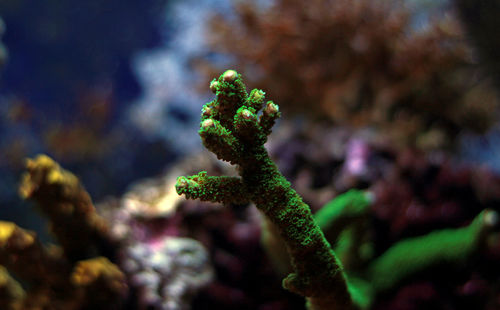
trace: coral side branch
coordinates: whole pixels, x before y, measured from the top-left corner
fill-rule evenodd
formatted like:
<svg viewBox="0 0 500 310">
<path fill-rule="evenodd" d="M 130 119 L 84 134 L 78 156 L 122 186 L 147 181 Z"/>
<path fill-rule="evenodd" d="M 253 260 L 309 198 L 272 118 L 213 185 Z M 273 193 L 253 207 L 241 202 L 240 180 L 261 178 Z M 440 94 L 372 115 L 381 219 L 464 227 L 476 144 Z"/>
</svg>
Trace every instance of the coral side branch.
<svg viewBox="0 0 500 310">
<path fill-rule="evenodd" d="M 227 70 L 218 79 L 211 82 L 210 88 L 216 95 L 216 99 L 205 105 L 202 111 L 200 135 L 205 146 L 221 159 L 237 164 L 241 178 L 207 177 L 205 172 L 189 177 L 179 177 L 176 187 L 178 194 L 185 194 L 188 199 L 199 199 L 207 201 L 232 202 L 251 201 L 268 219 L 279 233 L 284 242 L 290 256 L 293 272 L 283 282 L 284 288 L 308 298 L 309 309 L 349 309 L 353 307 L 343 270 L 330 245 L 326 240 L 320 228 L 314 220 L 309 207 L 293 189 L 271 160 L 264 145 L 275 121 L 280 116 L 279 107 L 269 100 L 264 108 L 264 91 L 254 89 L 248 96 L 240 76 L 235 70 Z"/>
<path fill-rule="evenodd" d="M 337 240 L 342 231 L 344 231 L 348 226 L 353 224 L 359 218 L 367 217 L 370 205 L 371 205 L 374 199 L 371 193 L 354 189 L 352 189 L 347 192 L 338 196 L 322 207 L 319 211 L 314 214 L 314 218 L 317 223 L 323 232 L 328 232 L 327 237 L 328 235 L 329 240 Z"/>
<path fill-rule="evenodd" d="M 274 126 L 275 122 L 281 115 L 279 111 L 279 106 L 272 102 L 273 101 L 268 101 L 264 110 L 263 109 L 263 113 L 259 119 L 259 123 L 262 128 L 263 131 L 266 136 L 270 134 L 272 126 Z"/>
<path fill-rule="evenodd" d="M 35 200 L 42 212 L 50 219 L 50 229 L 60 243 L 69 259 L 74 261 L 84 258 L 89 247 L 105 247 L 109 243 L 108 236 L 108 227 L 104 220 L 96 213 L 90 197 L 78 180 L 72 173 L 63 169 L 54 161 L 46 155 L 39 155 L 34 159 L 27 159 L 26 172 L 23 176 L 19 191 L 22 198 Z M 80 240 L 76 244 L 74 240 Z"/>
<path fill-rule="evenodd" d="M 6 308 L 4 310 L 14 310 L 21 309 L 21 301 L 25 296 L 25 292 L 19 283 L 9 275 L 8 271 L 4 267 L 0 266 L 0 305 Z"/>
<path fill-rule="evenodd" d="M 185 194 L 187 199 L 199 199 L 203 201 L 217 202 L 225 204 L 243 204 L 249 202 L 247 193 L 241 179 L 237 177 L 217 176 L 207 176 L 206 172 L 202 171 L 196 175 L 188 177 L 181 176 L 177 180 L 176 189 L 179 194 Z"/>
<path fill-rule="evenodd" d="M 34 232 L 25 230 L 10 222 L 0 222 L 0 264 L 5 266 L 19 277 L 31 284 L 43 283 L 47 285 L 54 286 L 58 285 L 63 287 L 69 284 L 65 276 L 70 272 L 71 267 L 60 254 L 60 252 L 47 250 L 38 240 Z"/>
<path fill-rule="evenodd" d="M 214 119 L 207 119 L 202 122 L 199 130 L 199 134 L 205 147 L 217 155 L 218 159 L 224 160 L 234 164 L 238 164 L 238 157 L 237 155 L 240 149 L 240 144 L 237 138 L 229 130 L 222 126 L 220 122 Z"/>
<path fill-rule="evenodd" d="M 360 190 L 352 189 L 332 200 L 320 209 L 314 216 L 316 221 L 323 231 L 338 225 L 338 222 L 347 220 L 351 220 L 357 217 L 365 216 L 373 199 L 371 194 Z"/>
<path fill-rule="evenodd" d="M 244 103 L 247 97 L 246 88 L 241 79 L 241 77 L 235 70 L 228 70 L 220 76 L 218 80 L 213 80 L 210 85 L 210 89 L 215 93 L 217 97 L 216 102 L 213 106 L 214 119 L 216 119 L 231 132 L 234 128 L 232 126 L 233 118 L 236 112 Z"/>
<path fill-rule="evenodd" d="M 261 141 L 260 139 L 265 139 L 261 128 L 257 121 L 256 110 L 247 106 L 243 106 L 238 109 L 234 118 L 234 124 L 235 130 L 240 139 L 244 141 L 250 141 L 259 144 L 264 144 L 265 140 Z"/>
<path fill-rule="evenodd" d="M 103 304 L 108 303 L 114 300 L 119 300 L 124 297 L 124 293 L 127 289 L 126 280 L 125 276 L 117 266 L 104 257 L 98 257 L 78 262 L 74 268 L 70 277 L 71 283 L 78 288 L 84 288 L 89 296 L 93 296 L 92 303 L 89 303 L 89 308 L 93 305 L 97 308 Z"/>
</svg>

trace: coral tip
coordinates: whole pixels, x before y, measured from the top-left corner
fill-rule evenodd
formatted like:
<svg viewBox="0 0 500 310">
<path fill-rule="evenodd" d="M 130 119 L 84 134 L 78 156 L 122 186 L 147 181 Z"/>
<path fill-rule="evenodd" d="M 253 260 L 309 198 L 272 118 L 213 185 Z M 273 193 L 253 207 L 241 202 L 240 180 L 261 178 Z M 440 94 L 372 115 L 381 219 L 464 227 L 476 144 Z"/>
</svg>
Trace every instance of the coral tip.
<svg viewBox="0 0 500 310">
<path fill-rule="evenodd" d="M 232 82 L 236 80 L 237 76 L 238 75 L 236 71 L 232 70 L 227 70 L 223 75 L 223 80 L 227 82 Z"/>
</svg>

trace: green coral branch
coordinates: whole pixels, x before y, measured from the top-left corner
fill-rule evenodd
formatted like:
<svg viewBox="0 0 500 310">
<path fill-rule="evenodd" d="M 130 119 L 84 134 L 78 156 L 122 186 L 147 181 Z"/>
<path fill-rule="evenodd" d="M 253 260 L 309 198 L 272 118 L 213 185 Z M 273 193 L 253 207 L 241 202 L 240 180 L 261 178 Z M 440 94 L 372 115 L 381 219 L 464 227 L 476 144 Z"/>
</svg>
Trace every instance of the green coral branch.
<svg viewBox="0 0 500 310">
<path fill-rule="evenodd" d="M 438 230 L 425 235 L 406 239 L 396 243 L 366 266 L 359 268 L 353 265 L 352 260 L 359 260 L 364 252 L 363 246 L 370 243 L 363 243 L 356 232 L 360 228 L 358 219 L 362 219 L 366 214 L 374 198 L 368 193 L 357 190 L 352 190 L 337 197 L 327 204 L 313 216 L 326 233 L 332 230 L 339 234 L 327 234 L 333 240 L 337 240 L 335 251 L 346 269 L 348 288 L 355 305 L 362 309 L 367 309 L 371 306 L 376 294 L 390 289 L 417 273 L 442 263 L 447 263 L 456 265 L 464 262 L 480 249 L 491 232 L 496 230 L 499 222 L 499 216 L 497 212 L 489 209 L 485 210 L 475 217 L 469 225 L 459 228 Z"/>
<path fill-rule="evenodd" d="M 198 133 L 199 133 L 204 145 L 220 159 L 224 159 L 234 164 L 238 164 L 239 159 L 238 155 L 241 149 L 240 143 L 229 130 L 223 127 L 219 121 L 210 118 L 203 121 Z"/>
<path fill-rule="evenodd" d="M 318 225 L 325 233 L 328 232 L 328 240 L 337 240 L 340 234 L 344 231 L 347 226 L 351 226 L 359 219 L 366 218 L 368 214 L 369 208 L 373 202 L 374 198 L 372 193 L 355 189 L 352 189 L 338 196 L 329 202 L 314 214 L 314 218 Z"/>
<path fill-rule="evenodd" d="M 264 91 L 254 89 L 248 96 L 240 75 L 235 70 L 228 70 L 210 84 L 210 88 L 216 95 L 216 99 L 205 105 L 202 111 L 200 135 L 204 146 L 216 154 L 218 158 L 238 165 L 238 171 L 241 178 L 209 177 L 203 172 L 195 176 L 178 178 L 176 189 L 179 194 L 185 194 L 187 198 L 221 202 L 225 203 L 245 200 L 253 202 L 274 226 L 283 240 L 290 256 L 293 272 L 283 280 L 283 285 L 286 289 L 306 297 L 310 309 L 349 309 L 353 308 L 344 273 L 340 263 L 313 217 L 309 207 L 291 187 L 289 182 L 284 178 L 270 158 L 264 145 L 274 123 L 280 116 L 279 107 L 271 101 L 264 104 Z"/>
<path fill-rule="evenodd" d="M 458 264 L 465 261 L 468 257 L 478 249 L 486 234 L 496 226 L 498 221 L 498 215 L 495 211 L 489 210 L 484 210 L 467 226 L 454 229 L 446 229 L 432 232 L 426 235 L 407 239 L 397 243 L 389 249 L 372 263 L 368 270 L 368 278 L 375 291 L 383 291 L 391 288 L 410 276 L 437 264 L 444 263 Z"/>
<path fill-rule="evenodd" d="M 362 266 L 368 260 L 372 258 L 373 250 L 372 242 L 367 242 L 367 234 L 369 223 L 369 215 L 370 207 L 374 200 L 374 195 L 370 192 L 354 189 L 352 189 L 347 192 L 340 195 L 328 203 L 313 215 L 315 220 L 323 231 L 327 239 L 336 242 L 334 249 L 337 256 L 341 261 L 346 269 L 356 269 Z"/>
<path fill-rule="evenodd" d="M 240 178 L 236 177 L 220 176 L 207 176 L 207 172 L 203 171 L 196 175 L 188 177 L 179 177 L 176 184 L 176 191 L 180 194 L 185 194 L 186 198 L 191 199 L 199 199 L 203 201 L 217 202 L 225 204 L 244 204 L 249 202 L 244 185 Z"/>
<path fill-rule="evenodd" d="M 350 222 L 354 219 L 366 215 L 369 208 L 373 201 L 373 194 L 360 190 L 352 189 L 347 192 L 336 197 L 325 205 L 315 213 L 314 218 L 322 230 L 327 230 L 341 226 L 345 226 L 344 222 Z"/>
</svg>

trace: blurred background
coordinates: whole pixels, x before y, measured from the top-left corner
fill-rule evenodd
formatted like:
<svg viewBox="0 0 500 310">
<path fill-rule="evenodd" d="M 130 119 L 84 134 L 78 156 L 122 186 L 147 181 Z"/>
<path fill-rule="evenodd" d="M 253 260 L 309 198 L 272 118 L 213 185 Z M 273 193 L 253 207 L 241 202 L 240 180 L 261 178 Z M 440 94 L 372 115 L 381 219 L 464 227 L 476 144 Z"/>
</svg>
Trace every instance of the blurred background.
<svg viewBox="0 0 500 310">
<path fill-rule="evenodd" d="M 208 88 L 209 81 L 230 67 L 242 74 L 248 87 L 265 89 L 268 97 L 280 105 L 284 118 L 274 129 L 270 149 L 287 177 L 303 186 L 305 199 L 309 189 L 331 187 L 338 193 L 350 188 L 369 188 L 393 161 L 402 167 L 411 167 L 423 184 L 431 183 L 427 168 L 447 169 L 449 178 L 436 185 L 460 184 L 470 189 L 472 198 L 482 202 L 472 210 L 479 210 L 497 201 L 496 182 L 478 195 L 474 184 L 482 184 L 482 179 L 495 180 L 500 171 L 498 71 L 498 5 L 485 1 L 483 6 L 464 0 L 407 0 L 403 1 L 377 0 L 302 1 L 296 0 L 253 1 L 209 0 L 61 1 L 1 0 L 0 5 L 0 65 L 0 218 L 37 231 L 45 238 L 44 220 L 17 196 L 17 187 L 26 157 L 45 152 L 78 176 L 95 201 L 124 194 L 130 184 L 143 178 L 157 176 L 173 167 L 178 162 L 203 150 L 197 132 L 201 106 L 213 97 Z M 333 194 L 309 193 L 319 205 L 330 200 Z M 431 219 L 460 208 L 446 205 L 448 209 L 429 211 Z M 407 223 L 389 218 L 397 233 L 405 231 Z M 405 207 L 405 214 L 424 211 L 409 202 Z M 351 172 L 340 180 L 334 177 L 344 166 Z M 417 230 L 393 235 L 394 239 L 426 231 Z M 470 210 L 455 219 L 459 223 L 475 212 Z M 311 175 L 299 173 L 298 165 L 307 166 Z M 482 172 L 480 177 L 471 174 L 470 169 Z M 433 227 L 450 223 L 444 220 Z M 395 197 L 385 189 L 385 196 Z"/>
</svg>

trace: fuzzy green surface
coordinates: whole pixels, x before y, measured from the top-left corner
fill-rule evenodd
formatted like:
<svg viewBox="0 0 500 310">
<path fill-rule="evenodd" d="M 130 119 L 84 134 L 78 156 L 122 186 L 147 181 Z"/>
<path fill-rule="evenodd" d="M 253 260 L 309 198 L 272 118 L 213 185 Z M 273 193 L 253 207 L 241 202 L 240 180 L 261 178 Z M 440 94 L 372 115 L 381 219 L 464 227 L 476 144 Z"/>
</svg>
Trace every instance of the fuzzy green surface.
<svg viewBox="0 0 500 310">
<path fill-rule="evenodd" d="M 312 309 L 352 309 L 352 304 L 342 268 L 331 247 L 325 238 L 319 226 L 315 222 L 309 207 L 291 187 L 289 182 L 280 173 L 263 146 L 276 119 L 280 117 L 279 107 L 272 102 L 268 102 L 262 111 L 265 92 L 254 89 L 248 96 L 240 75 L 233 70 L 228 70 L 210 84 L 210 88 L 216 95 L 216 99 L 206 104 L 202 109 L 201 124 L 199 132 L 205 147 L 216 154 L 218 158 L 237 165 L 240 178 L 218 177 L 207 176 L 205 172 L 189 177 L 179 177 L 176 185 L 177 193 L 186 195 L 186 198 L 225 203 L 248 201 L 254 202 L 256 206 L 275 226 L 285 244 L 290 256 L 294 272 L 283 280 L 284 287 L 309 299 Z"/>
<path fill-rule="evenodd" d="M 370 195 L 365 192 L 360 190 L 353 189 L 336 197 L 316 212 L 315 217 L 314 215 L 316 221 L 322 230 L 326 230 L 335 225 L 338 220 L 344 218 L 352 218 L 366 214 L 372 202 Z"/>
<path fill-rule="evenodd" d="M 393 287 L 403 279 L 432 265 L 443 263 L 456 263 L 464 262 L 477 247 L 481 237 L 481 233 L 484 226 L 483 220 L 484 214 L 483 210 L 468 226 L 455 229 L 446 229 L 432 232 L 423 236 L 411 238 L 400 242 L 391 247 L 382 255 L 371 264 L 369 271 L 369 279 L 376 291 L 382 291 Z"/>
</svg>

